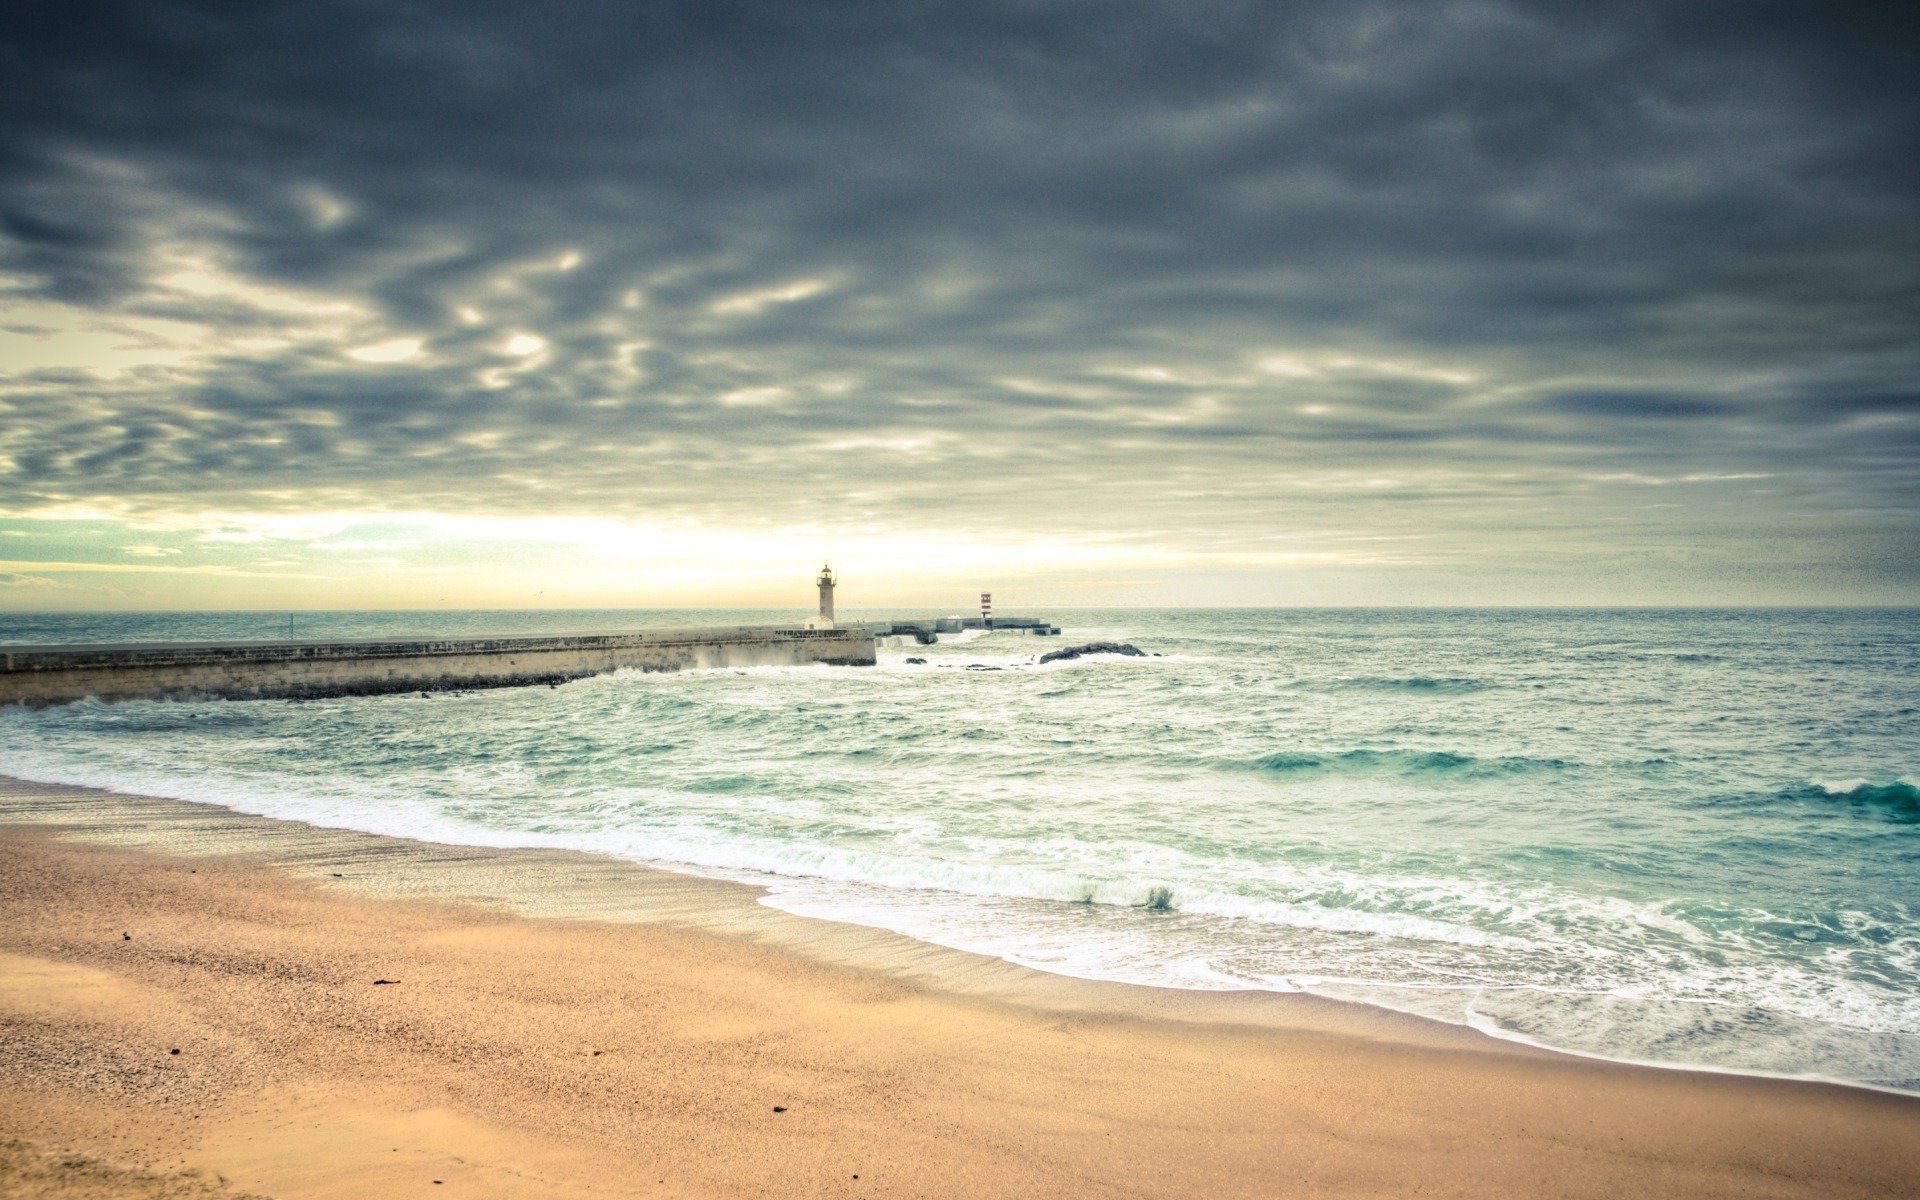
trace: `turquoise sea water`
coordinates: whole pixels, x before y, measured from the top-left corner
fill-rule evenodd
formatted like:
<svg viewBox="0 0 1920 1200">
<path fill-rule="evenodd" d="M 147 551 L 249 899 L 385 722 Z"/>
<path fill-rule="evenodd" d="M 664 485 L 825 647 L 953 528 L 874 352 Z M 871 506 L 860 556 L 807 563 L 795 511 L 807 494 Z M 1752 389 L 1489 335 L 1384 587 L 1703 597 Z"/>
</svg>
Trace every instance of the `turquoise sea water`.
<svg viewBox="0 0 1920 1200">
<path fill-rule="evenodd" d="M 612 675 L 549 689 L 300 702 L 139 702 L 0 712 L 0 773 L 220 803 L 251 812 L 449 842 L 582 848 L 768 885 L 779 908 L 879 926 L 1067 974 L 1183 987 L 1300 989 L 1418 1012 L 1567 1050 L 1638 1061 L 1833 1078 L 1920 1091 L 1920 613 L 1849 611 L 1051 611 L 1062 639 L 999 632 L 883 648 L 881 666 Z M 794 613 L 302 614 L 298 636 L 557 631 L 763 621 Z M 0 641 L 28 642 L 285 636 L 285 616 L 0 617 Z M 1035 665 L 1039 652 L 1098 638 L 1129 641 L 1158 656 Z"/>
</svg>

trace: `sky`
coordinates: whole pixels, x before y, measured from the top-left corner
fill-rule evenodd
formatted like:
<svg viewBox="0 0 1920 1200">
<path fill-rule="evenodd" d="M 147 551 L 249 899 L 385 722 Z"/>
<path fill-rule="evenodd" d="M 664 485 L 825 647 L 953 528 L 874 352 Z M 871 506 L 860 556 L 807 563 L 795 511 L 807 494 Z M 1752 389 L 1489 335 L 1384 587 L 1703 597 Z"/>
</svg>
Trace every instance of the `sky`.
<svg viewBox="0 0 1920 1200">
<path fill-rule="evenodd" d="M 1004 611 L 1066 605 L 1920 603 L 1920 38 L 1898 4 L 1213 2 L 750 3 L 457 0 L 268 2 L 12 0 L 0 18 L 0 610 L 809 605 L 811 573 L 831 559 L 844 605 L 961 607 L 989 588 Z"/>
</svg>

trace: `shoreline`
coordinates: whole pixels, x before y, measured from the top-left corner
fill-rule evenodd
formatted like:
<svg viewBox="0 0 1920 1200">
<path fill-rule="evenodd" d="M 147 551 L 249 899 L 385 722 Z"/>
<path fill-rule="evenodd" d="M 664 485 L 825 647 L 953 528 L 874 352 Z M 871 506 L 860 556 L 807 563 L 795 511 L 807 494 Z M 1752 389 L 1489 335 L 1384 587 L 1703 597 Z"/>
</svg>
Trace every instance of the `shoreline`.
<svg viewBox="0 0 1920 1200">
<path fill-rule="evenodd" d="M 1461 1024 L 1355 1001 L 1267 989 L 1188 989 L 1064 974 L 926 940 L 877 926 L 795 913 L 761 901 L 770 891 L 759 885 L 579 849 L 480 845 L 432 841 L 244 812 L 218 804 L 0 776 L 0 830 L 16 826 L 42 827 L 63 838 L 161 855 L 250 858 L 302 879 L 374 898 L 471 904 L 526 918 L 665 924 L 772 944 L 823 965 L 886 974 L 975 999 L 1152 1018 L 1234 1023 L 1378 1038 L 1434 1047 L 1570 1059 L 1638 1068 L 1631 1064 L 1503 1038 Z M 1787 1082 L 1886 1091 L 1844 1081 L 1753 1075 Z M 568 873 L 564 891 L 549 887 L 554 871 Z"/>
<path fill-rule="evenodd" d="M 444 1195 L 1408 1195 L 1894 1195 L 1920 1188 L 1920 1099 L 1848 1085 L 1629 1065 L 1559 1054 L 1438 1022 L 1300 994 L 1187 992 L 1056 976 L 875 929 L 795 916 L 758 903 L 758 889 L 576 852 L 438 846 L 240 814 L 212 806 L 0 780 L 0 1135 L 169 1179 L 224 1179 L 237 1189 L 281 1196 Z"/>
<path fill-rule="evenodd" d="M 664 920 L 724 934 L 770 940 L 795 953 L 839 966 L 902 974 L 954 993 L 1054 1007 L 1331 1032 L 1487 1052 L 1545 1056 L 1625 1068 L 1843 1088 L 1920 1101 L 1919 1092 L 1848 1079 L 1701 1064 L 1641 1060 L 1554 1046 L 1534 1039 L 1361 999 L 1258 988 L 1183 988 L 1055 971 L 877 926 L 798 912 L 765 901 L 773 887 L 584 849 L 448 842 L 248 812 L 220 804 L 0 775 L 0 828 L 14 823 L 49 824 L 83 837 L 161 853 L 269 855 L 276 846 L 294 848 L 299 860 L 275 863 L 306 878 L 341 883 L 390 899 L 433 898 L 500 908 L 520 916 L 647 922 Z M 566 898 L 522 881 L 511 864 L 528 869 L 553 864 L 577 874 Z M 320 869 L 328 864 L 352 867 L 363 856 L 381 867 L 348 873 Z M 77 813 L 76 824 L 46 821 L 49 815 Z"/>
</svg>

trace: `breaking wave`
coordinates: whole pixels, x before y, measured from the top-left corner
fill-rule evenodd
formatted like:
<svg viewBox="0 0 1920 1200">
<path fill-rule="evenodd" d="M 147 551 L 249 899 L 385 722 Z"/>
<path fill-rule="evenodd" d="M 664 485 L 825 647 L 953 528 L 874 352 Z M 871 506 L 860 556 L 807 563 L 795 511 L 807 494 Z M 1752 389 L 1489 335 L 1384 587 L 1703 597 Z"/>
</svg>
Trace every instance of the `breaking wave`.
<svg viewBox="0 0 1920 1200">
<path fill-rule="evenodd" d="M 1793 794 L 1798 798 L 1845 802 L 1858 808 L 1878 810 L 1890 819 L 1900 823 L 1920 823 L 1920 786 L 1901 777 L 1881 782 L 1858 779 L 1835 782 L 1813 780 Z"/>
</svg>

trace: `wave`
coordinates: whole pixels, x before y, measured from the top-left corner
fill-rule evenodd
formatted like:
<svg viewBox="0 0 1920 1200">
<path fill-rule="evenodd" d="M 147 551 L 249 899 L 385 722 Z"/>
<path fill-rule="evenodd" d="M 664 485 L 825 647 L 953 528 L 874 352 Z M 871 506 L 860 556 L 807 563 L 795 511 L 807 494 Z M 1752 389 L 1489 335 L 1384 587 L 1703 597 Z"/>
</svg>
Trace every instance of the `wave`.
<svg viewBox="0 0 1920 1200">
<path fill-rule="evenodd" d="M 671 822 L 652 828 L 584 828 L 561 824 L 491 826 L 483 818 L 423 799 L 402 800 L 388 787 L 366 781 L 335 780 L 332 788 L 312 791 L 264 786 L 263 781 L 17 755 L 0 762 L 0 771 L 19 779 L 210 804 L 242 813 L 426 842 L 507 849 L 548 848 L 608 854 L 661 867 L 781 889 L 777 880 L 874 888 L 897 893 L 937 893 L 1001 901 L 1036 901 L 1237 920 L 1259 925 L 1394 938 L 1414 943 L 1517 949 L 1530 945 L 1523 937 L 1477 928 L 1465 914 L 1447 915 L 1390 910 L 1395 901 L 1415 903 L 1437 886 L 1432 881 L 1375 879 L 1360 875 L 1310 873 L 1295 880 L 1294 896 L 1259 897 L 1162 875 L 1087 870 L 1073 863 L 990 863 L 925 857 L 812 842 L 781 842 L 762 837 L 719 838 L 708 826 Z M 727 795 L 747 790 L 750 780 L 726 776 L 706 790 Z M 1437 890 L 1454 902 L 1472 888 L 1460 881 L 1445 881 Z M 1379 892 L 1380 906 L 1351 907 L 1354 898 Z M 1514 900 L 1495 896 L 1485 906 L 1506 912 Z"/>
<path fill-rule="evenodd" d="M 1577 648 L 1565 652 L 1571 657 L 1580 657 L 1596 661 L 1699 664 L 1732 661 L 1729 655 L 1715 652 L 1682 650 L 1667 648 L 1628 649 L 1612 648 L 1592 649 Z"/>
<path fill-rule="evenodd" d="M 1487 681 L 1472 677 L 1393 676 L 1355 676 L 1323 679 L 1297 679 L 1291 686 L 1297 689 L 1315 691 L 1367 691 L 1410 692 L 1436 694 L 1462 694 L 1486 690 L 1495 686 Z"/>
<path fill-rule="evenodd" d="M 1788 793 L 1796 798 L 1846 802 L 1854 806 L 1880 810 L 1890 819 L 1900 823 L 1920 823 L 1920 786 L 1903 778 L 1880 782 L 1858 779 L 1836 782 L 1813 780 L 1804 787 Z"/>
<path fill-rule="evenodd" d="M 683 818 L 638 825 L 579 825 L 577 805 L 561 820 L 501 827 L 386 782 L 337 779 L 328 791 L 306 792 L 263 779 L 209 777 L 174 764 L 156 771 L 29 752 L 16 746 L 0 757 L 0 768 L 13 774 L 217 803 L 241 811 L 452 844 L 561 847 L 607 854 L 768 888 L 772 907 L 886 928 L 1048 970 L 1164 986 L 1269 987 L 1381 1003 L 1380 988 L 1404 996 L 1473 995 L 1504 987 L 1524 997 L 1567 988 L 1573 1005 L 1595 987 L 1622 990 L 1621 1031 L 1590 1039 L 1577 1019 L 1554 1008 L 1498 1014 L 1542 1043 L 1637 1059 L 1661 1053 L 1696 1062 L 1719 1044 L 1648 1041 L 1668 1029 L 1692 1028 L 1655 1012 L 1655 1003 L 1701 1000 L 1761 1007 L 1825 1026 L 1834 1046 L 1804 1053 L 1805 1069 L 1861 1079 L 1909 1078 L 1907 1038 L 1920 1016 L 1820 973 L 1785 971 L 1793 986 L 1780 988 L 1778 965 L 1717 967 L 1690 957 L 1709 937 L 1666 904 L 1460 877 L 1429 877 L 1279 861 L 1264 864 L 1257 889 L 1195 874 L 1206 863 L 1142 842 L 1099 857 L 1094 846 L 1064 845 L 1056 861 L 995 862 L 992 852 L 956 859 L 827 844 L 785 842 Z M 1518 762 L 1433 751 L 1345 751 L 1322 759 L 1458 771 Z M 1750 1047 L 1763 1066 L 1801 1068 L 1794 1046 L 1771 1033 Z M 1544 964 L 1557 953 L 1606 966 L 1598 979 L 1567 980 Z M 1622 967 L 1648 957 L 1628 949 L 1662 933 L 1662 968 L 1642 975 Z M 1822 795 L 1883 794 L 1897 785 L 1853 782 L 1816 786 Z M 1861 1050 L 1849 1030 L 1891 1031 Z M 1746 1043 L 1729 1042 L 1728 1061 L 1748 1068 Z M 618 805 L 594 819 L 630 816 Z"/>
<path fill-rule="evenodd" d="M 1360 749 L 1334 753 L 1280 751 L 1238 764 L 1246 768 L 1273 773 L 1364 774 L 1388 773 L 1406 775 L 1435 774 L 1481 777 L 1567 769 L 1574 765 L 1564 760 L 1516 756 L 1484 759 L 1456 752 L 1402 749 L 1380 750 Z"/>
</svg>

